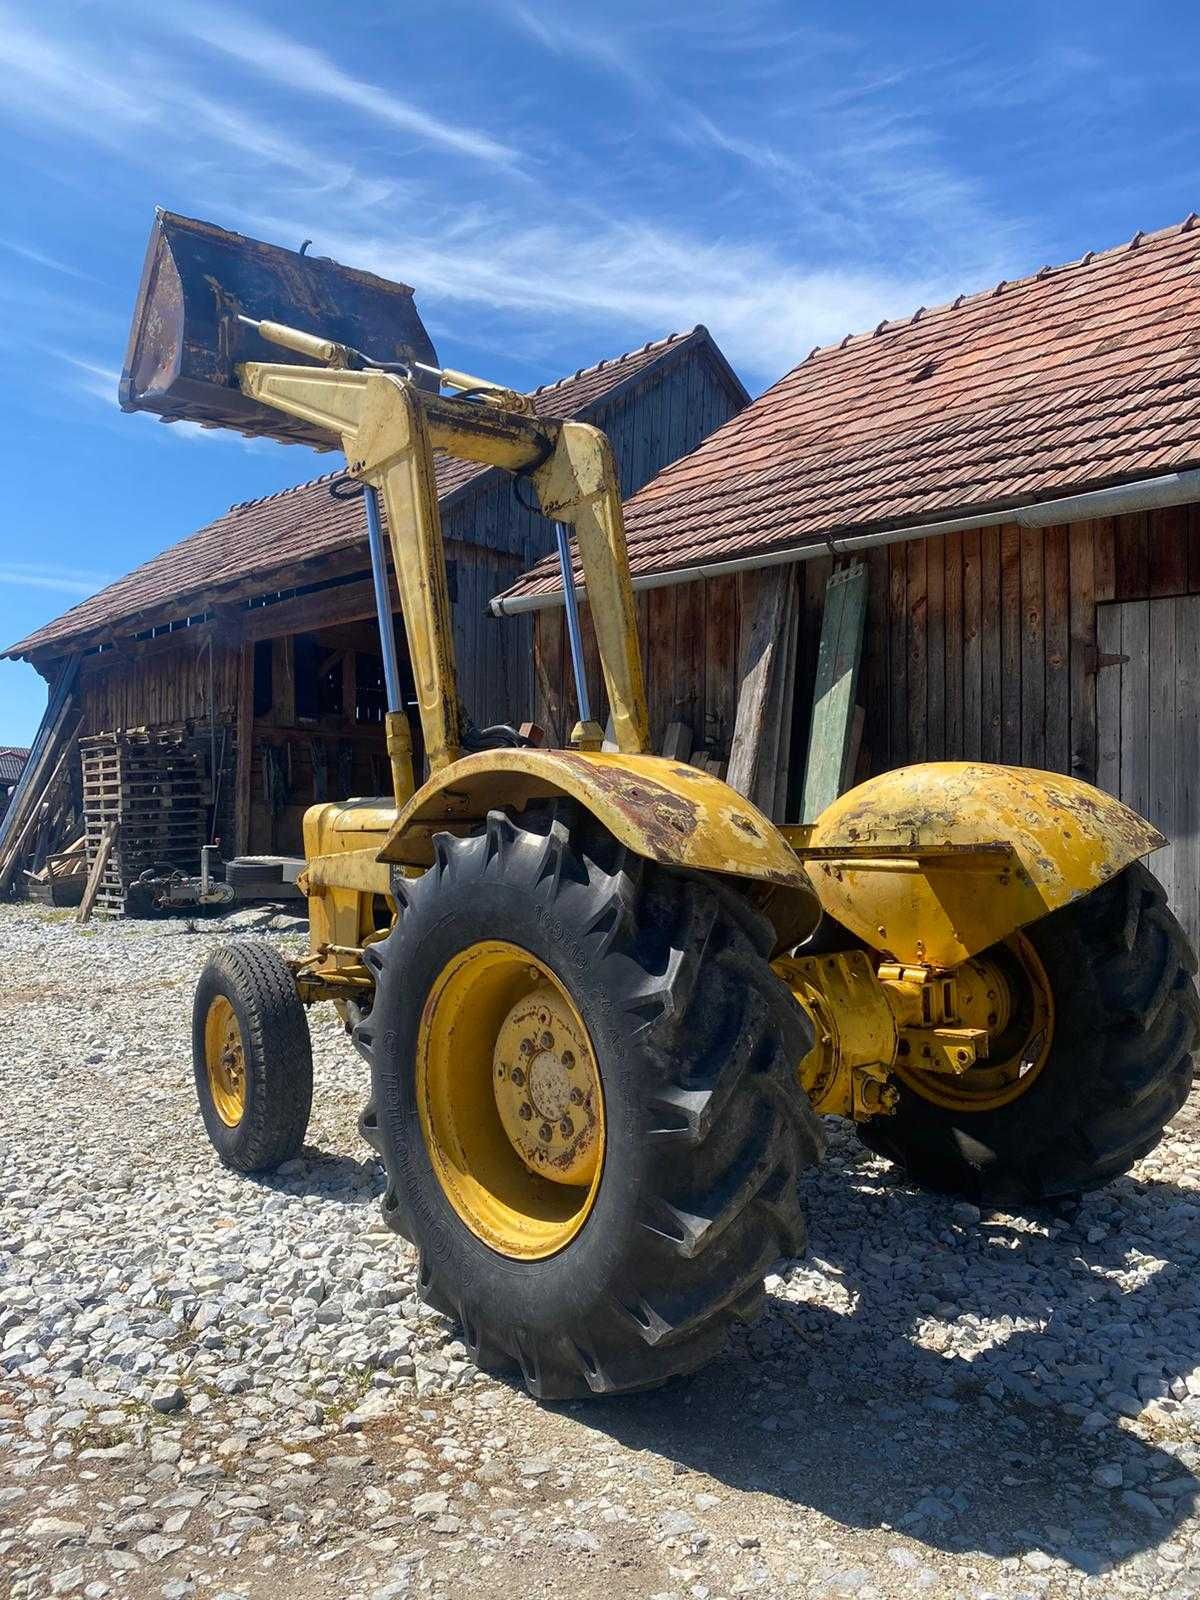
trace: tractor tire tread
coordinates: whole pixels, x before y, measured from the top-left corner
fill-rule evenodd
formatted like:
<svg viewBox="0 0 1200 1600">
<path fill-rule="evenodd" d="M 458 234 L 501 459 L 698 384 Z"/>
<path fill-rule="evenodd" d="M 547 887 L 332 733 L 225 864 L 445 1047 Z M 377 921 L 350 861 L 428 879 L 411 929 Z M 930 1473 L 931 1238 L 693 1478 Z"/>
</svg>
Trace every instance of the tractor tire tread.
<svg viewBox="0 0 1200 1600">
<path fill-rule="evenodd" d="M 536 895 L 544 915 L 595 941 L 588 951 L 615 1008 L 627 1019 L 643 1071 L 638 1075 L 645 1170 L 653 1174 L 600 1304 L 580 1320 L 567 1307 L 558 1326 L 532 1328 L 485 1311 L 471 1274 L 446 1270 L 429 1250 L 421 1250 L 420 1288 L 426 1300 L 457 1317 L 472 1356 L 488 1370 L 519 1370 L 532 1394 L 545 1400 L 642 1390 L 698 1368 L 723 1348 L 731 1326 L 761 1304 L 763 1278 L 778 1258 L 801 1253 L 805 1238 L 798 1177 L 820 1158 L 823 1134 L 807 1099 L 796 1087 L 793 1069 L 807 1047 L 807 1021 L 764 960 L 772 935 L 766 920 L 705 878 L 671 871 L 634 857 L 573 802 L 551 802 L 518 815 L 493 810 L 481 832 L 465 838 L 437 836 L 434 863 L 426 877 L 412 881 L 394 933 L 374 947 L 380 966 L 371 1026 L 357 1028 L 354 1040 L 372 1065 L 373 1093 L 363 1124 L 389 1170 L 384 1215 L 392 1227 L 419 1245 L 413 1210 L 404 1195 L 406 1164 L 389 1145 L 387 1119 L 377 1112 L 389 1066 L 376 1046 L 403 981 L 404 922 L 494 876 Z M 610 1148 L 605 1162 L 622 1163 L 623 1151 Z"/>
<path fill-rule="evenodd" d="M 197 986 L 193 1020 L 193 1053 L 196 1084 L 206 1128 L 224 1163 L 241 1172 L 270 1172 L 299 1153 L 303 1146 L 311 1111 L 313 1078 L 311 1044 L 307 1018 L 290 969 L 273 946 L 241 939 L 218 947 L 206 963 Z M 204 1048 L 204 1021 L 210 1000 L 218 992 L 230 999 L 238 1016 L 247 1073 L 252 1077 L 242 1124 L 231 1130 L 219 1119 L 208 1092 Z"/>
<path fill-rule="evenodd" d="M 1138 861 L 1099 888 L 1024 930 L 1047 970 L 1055 1000 L 1055 1035 L 1045 1067 L 1026 1093 L 1005 1107 L 976 1113 L 944 1111 L 903 1086 L 897 1115 L 860 1124 L 859 1136 L 869 1149 L 888 1158 L 920 1186 L 991 1203 L 1036 1204 L 1069 1198 L 1111 1182 L 1152 1151 L 1191 1090 L 1194 1053 L 1200 1045 L 1200 1001 L 1194 979 L 1196 957 L 1156 878 Z"/>
</svg>

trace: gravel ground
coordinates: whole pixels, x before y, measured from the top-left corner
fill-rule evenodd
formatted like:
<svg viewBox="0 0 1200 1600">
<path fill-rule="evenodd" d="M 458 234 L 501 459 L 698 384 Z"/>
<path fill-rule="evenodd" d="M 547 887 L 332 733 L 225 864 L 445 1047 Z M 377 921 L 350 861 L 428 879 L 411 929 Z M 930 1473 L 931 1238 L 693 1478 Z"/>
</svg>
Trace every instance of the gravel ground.
<svg viewBox="0 0 1200 1600">
<path fill-rule="evenodd" d="M 740 1595 L 912 1596 L 1200 1595 L 1200 1535 L 1192 1512 L 1200 1465 L 1200 1128 L 1190 1109 L 1137 1171 L 1069 1213 L 993 1215 L 887 1183 L 886 1169 L 834 1123 L 827 1166 L 808 1184 L 811 1252 L 779 1266 L 764 1319 L 703 1375 L 644 1398 L 545 1408 L 470 1368 L 453 1327 L 415 1301 L 412 1253 L 379 1225 L 380 1166 L 355 1134 L 364 1072 L 328 1007 L 313 1014 L 317 1093 L 306 1156 L 266 1182 L 233 1177 L 217 1165 L 196 1116 L 190 1070 L 190 988 L 222 926 L 175 921 L 77 928 L 59 913 L 0 906 L 0 1576 L 14 1600 L 54 1595 L 243 1598 L 557 1593 L 709 1600 Z"/>
</svg>

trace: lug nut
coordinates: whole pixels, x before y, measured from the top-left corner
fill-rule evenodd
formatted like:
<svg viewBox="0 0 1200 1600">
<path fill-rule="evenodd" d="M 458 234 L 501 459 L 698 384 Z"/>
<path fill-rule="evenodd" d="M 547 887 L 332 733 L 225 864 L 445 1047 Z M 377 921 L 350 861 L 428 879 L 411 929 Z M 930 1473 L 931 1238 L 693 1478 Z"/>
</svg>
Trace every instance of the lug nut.
<svg viewBox="0 0 1200 1600">
<path fill-rule="evenodd" d="M 569 1050 L 562 1052 L 561 1060 L 563 1067 L 569 1070 L 575 1066 L 575 1055 Z"/>
<path fill-rule="evenodd" d="M 573 1087 L 570 1092 L 570 1102 L 577 1106 L 582 1104 L 584 1097 L 582 1092 L 578 1087 Z"/>
<path fill-rule="evenodd" d="M 539 1130 L 542 1142 L 547 1143 L 550 1141 L 553 1135 L 553 1129 L 549 1123 L 544 1122 Z"/>
<path fill-rule="evenodd" d="M 529 1121 L 532 1116 L 532 1106 L 527 1102 L 523 1102 L 519 1109 L 519 1115 L 522 1120 Z"/>
<path fill-rule="evenodd" d="M 519 1048 L 521 1055 L 528 1056 L 532 1054 L 534 1050 L 534 1041 L 530 1038 L 526 1038 L 521 1040 Z"/>
<path fill-rule="evenodd" d="M 543 1050 L 550 1050 L 553 1046 L 554 1040 L 551 1032 L 548 1030 L 542 1033 L 540 1041 L 540 1045 Z"/>
<path fill-rule="evenodd" d="M 559 1124 L 559 1131 L 564 1138 L 570 1138 L 574 1131 L 573 1122 L 569 1116 L 564 1115 Z"/>
<path fill-rule="evenodd" d="M 511 1080 L 514 1085 L 519 1088 L 524 1086 L 526 1079 L 525 1074 L 520 1067 L 514 1067 L 511 1072 Z"/>
</svg>

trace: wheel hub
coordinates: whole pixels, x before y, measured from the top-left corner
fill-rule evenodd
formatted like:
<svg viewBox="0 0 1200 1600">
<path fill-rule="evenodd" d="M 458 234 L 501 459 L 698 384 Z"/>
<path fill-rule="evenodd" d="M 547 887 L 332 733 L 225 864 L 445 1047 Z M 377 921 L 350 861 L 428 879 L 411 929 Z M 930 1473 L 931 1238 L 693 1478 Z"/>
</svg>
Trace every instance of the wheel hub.
<svg viewBox="0 0 1200 1600">
<path fill-rule="evenodd" d="M 997 1110 L 1028 1092 L 1046 1063 L 1053 1037 L 1054 1009 L 1049 980 L 1033 946 L 1023 934 L 1017 934 L 955 970 L 959 1018 L 964 1025 L 987 1030 L 988 1051 L 957 1078 L 939 1076 L 902 1060 L 896 1062 L 896 1075 L 923 1098 L 948 1110 L 979 1112 Z"/>
<path fill-rule="evenodd" d="M 561 995 L 548 985 L 542 984 L 515 1004 L 501 1023 L 493 1055 L 495 1099 L 504 1130 L 528 1170 L 556 1182 L 573 1185 L 589 1183 L 595 1171 L 598 1155 L 596 1104 L 598 1087 L 589 1042 Z"/>
<path fill-rule="evenodd" d="M 246 1076 L 244 1052 L 240 1028 L 233 1006 L 224 995 L 217 995 L 210 1006 L 205 1021 L 205 1060 L 208 1083 L 213 1104 L 221 1120 L 230 1128 L 238 1126 L 244 1114 L 246 1099 Z"/>
<path fill-rule="evenodd" d="M 483 1243 L 513 1260 L 541 1260 L 567 1246 L 591 1215 L 603 1172 L 605 1141 L 603 1092 L 597 1059 L 588 1031 L 563 980 L 531 953 L 505 940 L 485 940 L 468 946 L 450 960 L 434 982 L 422 1008 L 417 1047 L 416 1084 L 422 1131 L 435 1176 L 458 1217 Z"/>
</svg>

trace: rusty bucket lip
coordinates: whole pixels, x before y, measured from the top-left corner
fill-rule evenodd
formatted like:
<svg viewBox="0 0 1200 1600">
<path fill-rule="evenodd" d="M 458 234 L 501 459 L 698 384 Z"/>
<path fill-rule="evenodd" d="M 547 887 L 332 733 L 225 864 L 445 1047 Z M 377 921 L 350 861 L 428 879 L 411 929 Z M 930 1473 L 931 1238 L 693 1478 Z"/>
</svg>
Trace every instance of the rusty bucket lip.
<svg viewBox="0 0 1200 1600">
<path fill-rule="evenodd" d="M 282 353 L 220 311 L 221 300 L 258 318 L 287 323 L 358 347 L 386 359 L 415 360 L 436 368 L 437 354 L 418 311 L 411 286 L 318 254 L 307 254 L 157 207 L 145 253 L 118 391 L 119 404 L 124 411 L 147 411 L 169 421 L 183 420 L 323 450 L 337 449 L 338 441 L 315 427 L 248 399 L 237 386 L 235 366 L 246 360 L 279 361 Z M 287 356 L 286 360 L 306 365 L 303 356 Z M 422 387 L 432 387 L 432 380 L 417 378 Z"/>
</svg>

